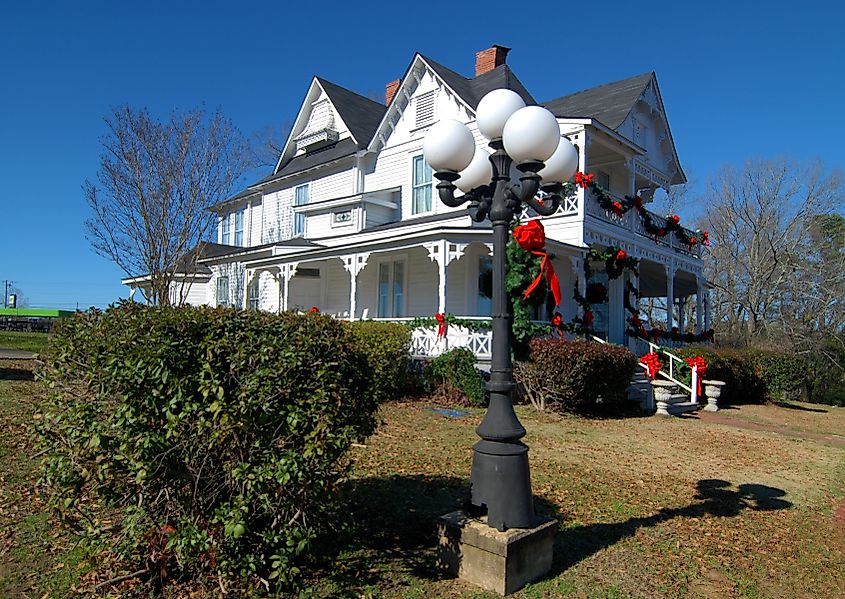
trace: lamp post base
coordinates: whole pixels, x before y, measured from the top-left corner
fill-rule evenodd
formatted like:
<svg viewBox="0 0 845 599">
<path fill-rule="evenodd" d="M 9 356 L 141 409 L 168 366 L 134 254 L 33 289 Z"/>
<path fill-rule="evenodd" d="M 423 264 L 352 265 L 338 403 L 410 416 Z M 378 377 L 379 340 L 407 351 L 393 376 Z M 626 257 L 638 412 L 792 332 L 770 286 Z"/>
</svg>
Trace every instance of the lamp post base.
<svg viewBox="0 0 845 599">
<path fill-rule="evenodd" d="M 471 476 L 471 505 L 481 508 L 486 507 L 488 525 L 501 531 L 513 528 L 529 529 L 536 525 L 531 488 L 527 446 L 520 442 L 496 442 L 482 439 L 474 445 L 474 449 Z"/>
<path fill-rule="evenodd" d="M 554 538 L 558 527 L 557 521 L 551 518 L 539 519 L 533 528 L 500 532 L 488 526 L 485 518 L 472 518 L 462 511 L 442 515 L 438 521 L 439 543 L 439 561 L 448 574 L 502 595 L 508 595 L 548 573 L 552 564 Z"/>
</svg>

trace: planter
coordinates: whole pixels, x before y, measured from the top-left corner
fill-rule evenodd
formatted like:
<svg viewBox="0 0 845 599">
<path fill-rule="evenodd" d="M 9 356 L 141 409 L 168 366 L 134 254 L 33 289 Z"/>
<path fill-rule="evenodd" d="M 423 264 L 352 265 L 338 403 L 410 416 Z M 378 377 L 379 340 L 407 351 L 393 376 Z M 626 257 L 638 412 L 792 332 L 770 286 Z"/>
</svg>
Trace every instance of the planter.
<svg viewBox="0 0 845 599">
<path fill-rule="evenodd" d="M 668 409 L 670 403 L 674 401 L 673 396 L 677 394 L 679 388 L 677 384 L 671 381 L 659 380 L 653 380 L 651 381 L 656 407 L 656 415 L 670 416 Z"/>
<path fill-rule="evenodd" d="M 722 393 L 722 389 L 725 385 L 725 382 L 716 380 L 702 380 L 702 384 L 704 385 L 704 393 L 707 398 L 707 404 L 703 409 L 706 411 L 710 411 L 714 412 L 719 410 L 718 405 L 718 399 Z"/>
</svg>

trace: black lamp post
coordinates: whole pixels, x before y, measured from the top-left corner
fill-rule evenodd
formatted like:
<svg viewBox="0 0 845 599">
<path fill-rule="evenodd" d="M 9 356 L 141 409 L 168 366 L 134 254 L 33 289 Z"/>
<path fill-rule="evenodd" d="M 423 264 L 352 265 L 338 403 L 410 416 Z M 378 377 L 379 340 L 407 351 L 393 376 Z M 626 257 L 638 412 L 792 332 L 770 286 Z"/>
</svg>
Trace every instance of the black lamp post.
<svg viewBox="0 0 845 599">
<path fill-rule="evenodd" d="M 471 475 L 471 503 L 487 510 L 488 525 L 501 531 L 511 528 L 532 528 L 536 525 L 531 488 L 527 446 L 519 440 L 527 433 L 514 412 L 512 395 L 514 388 L 511 354 L 512 344 L 512 317 L 506 285 L 507 261 L 506 248 L 514 215 L 526 204 L 542 217 L 555 214 L 561 200 L 562 183 L 574 174 L 577 164 L 577 152 L 569 141 L 561 137 L 556 118 L 545 109 L 537 106 L 525 107 L 523 100 L 512 90 L 500 89 L 488 93 L 477 106 L 478 129 L 490 140 L 491 156 L 483 148 L 476 148 L 473 135 L 464 124 L 453 120 L 439 121 L 427 134 L 424 147 L 426 158 L 434 170 L 440 201 L 454 208 L 469 201 L 471 218 L 479 223 L 489 217 L 493 230 L 492 344 L 491 376 L 487 386 L 491 398 L 483 422 L 475 429 L 481 440 L 475 443 Z M 511 167 L 515 162 L 521 174 L 518 183 L 511 181 Z M 543 201 L 536 198 L 539 190 L 546 192 Z M 456 189 L 464 191 L 466 195 L 455 197 Z"/>
</svg>

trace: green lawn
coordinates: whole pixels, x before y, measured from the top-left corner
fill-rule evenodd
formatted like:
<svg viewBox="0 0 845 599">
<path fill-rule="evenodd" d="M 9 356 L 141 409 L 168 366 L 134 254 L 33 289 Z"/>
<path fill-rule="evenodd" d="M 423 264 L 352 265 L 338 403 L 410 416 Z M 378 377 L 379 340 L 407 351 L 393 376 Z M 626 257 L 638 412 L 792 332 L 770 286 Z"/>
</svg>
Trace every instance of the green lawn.
<svg viewBox="0 0 845 599">
<path fill-rule="evenodd" d="M 46 346 L 49 335 L 45 333 L 31 332 L 0 331 L 0 348 L 30 351 L 37 353 L 43 350 Z"/>
<path fill-rule="evenodd" d="M 832 515 L 845 496 L 845 437 L 803 438 L 796 433 L 845 431 L 845 408 L 798 407 L 753 406 L 719 412 L 740 422 L 771 423 L 771 430 L 753 430 L 700 418 L 636 418 L 592 421 L 533 412 L 521 406 L 518 414 L 528 430 L 533 487 L 538 511 L 556 516 L 560 525 L 551 575 L 516 594 L 515 598 L 808 597 L 845 597 L 845 524 L 837 524 Z M 387 404 L 382 410 L 380 432 L 353 451 L 355 474 L 344 486 L 345 511 L 351 515 L 352 527 L 335 539 L 341 555 L 306 578 L 302 597 L 493 597 L 470 585 L 439 575 L 435 553 L 435 517 L 457 508 L 467 491 L 471 449 L 481 412 L 460 419 L 441 416 L 423 402 Z M 36 464 L 28 429 L 37 410 L 41 390 L 30 378 L 31 362 L 0 362 L 0 497 L 0 597 L 65 597 L 79 590 L 103 597 L 105 588 L 92 593 L 93 585 L 126 571 L 111 563 L 90 563 L 72 537 L 51 519 L 34 486 Z M 165 597 L 220 596 L 216 581 L 195 581 L 169 590 Z M 116 590 L 135 596 L 144 592 L 131 580 Z"/>
</svg>

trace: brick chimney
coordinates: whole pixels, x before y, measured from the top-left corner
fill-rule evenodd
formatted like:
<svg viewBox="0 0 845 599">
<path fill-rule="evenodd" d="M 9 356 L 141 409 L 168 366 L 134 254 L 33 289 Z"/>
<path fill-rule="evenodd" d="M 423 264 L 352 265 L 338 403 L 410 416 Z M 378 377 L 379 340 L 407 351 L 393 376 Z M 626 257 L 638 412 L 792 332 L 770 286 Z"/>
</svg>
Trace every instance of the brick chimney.
<svg viewBox="0 0 845 599">
<path fill-rule="evenodd" d="M 510 50 L 510 48 L 498 45 L 493 45 L 492 47 L 476 53 L 476 63 L 475 76 L 477 77 L 493 70 L 497 67 L 506 63 L 506 58 L 507 54 Z"/>
<path fill-rule="evenodd" d="M 398 89 L 402 80 L 398 79 L 393 81 L 386 84 L 386 90 L 385 105 L 390 105 L 390 104 Z"/>
</svg>

